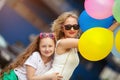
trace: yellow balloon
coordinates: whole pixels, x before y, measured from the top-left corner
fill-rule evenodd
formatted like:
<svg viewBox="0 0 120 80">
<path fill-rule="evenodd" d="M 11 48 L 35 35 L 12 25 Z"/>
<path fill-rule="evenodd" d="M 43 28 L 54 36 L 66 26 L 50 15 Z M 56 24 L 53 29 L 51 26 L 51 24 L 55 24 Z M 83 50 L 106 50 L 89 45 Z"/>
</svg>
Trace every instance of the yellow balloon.
<svg viewBox="0 0 120 80">
<path fill-rule="evenodd" d="M 78 43 L 78 47 L 79 51 L 84 58 L 91 61 L 98 61 L 103 59 L 108 56 L 111 50 L 112 50 L 114 35 L 113 37 L 113 32 L 105 28 L 97 27 L 93 28 L 91 28 L 84 32 L 81 36 Z"/>
<path fill-rule="evenodd" d="M 118 52 L 120 52 L 120 29 L 116 34 L 115 41 L 115 45 Z"/>
</svg>

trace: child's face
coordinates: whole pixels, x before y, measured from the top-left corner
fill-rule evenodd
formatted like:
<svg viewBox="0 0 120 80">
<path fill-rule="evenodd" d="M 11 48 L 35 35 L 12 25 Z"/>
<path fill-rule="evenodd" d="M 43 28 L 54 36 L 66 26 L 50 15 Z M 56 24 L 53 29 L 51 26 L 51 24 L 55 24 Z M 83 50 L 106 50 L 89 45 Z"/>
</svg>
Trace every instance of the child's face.
<svg viewBox="0 0 120 80">
<path fill-rule="evenodd" d="M 41 56 L 48 57 L 49 57 L 54 53 L 55 49 L 55 44 L 54 40 L 48 37 L 41 39 L 40 44 L 40 48 Z"/>
</svg>

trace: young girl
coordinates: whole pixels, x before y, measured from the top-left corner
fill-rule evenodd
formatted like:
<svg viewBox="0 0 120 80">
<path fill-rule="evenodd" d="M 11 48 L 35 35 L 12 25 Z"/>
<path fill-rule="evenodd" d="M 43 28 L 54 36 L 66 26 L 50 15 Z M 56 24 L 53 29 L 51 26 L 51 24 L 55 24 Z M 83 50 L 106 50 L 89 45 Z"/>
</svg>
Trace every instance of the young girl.
<svg viewBox="0 0 120 80">
<path fill-rule="evenodd" d="M 49 74 L 53 72 L 59 72 L 63 77 L 63 79 L 61 80 L 69 80 L 73 72 L 79 63 L 79 58 L 77 53 L 78 43 L 78 39 L 77 39 L 80 34 L 81 31 L 80 31 L 78 23 L 78 16 L 73 12 L 66 12 L 62 14 L 53 22 L 52 27 L 52 29 L 56 36 L 57 40 L 56 48 L 55 53 L 53 64 L 51 70 L 44 74 Z"/>
<path fill-rule="evenodd" d="M 3 80 L 61 80 L 62 76 L 61 76 L 57 73 L 52 73 L 48 75 L 42 75 L 50 69 L 53 61 L 53 57 L 55 48 L 55 38 L 53 33 L 40 33 L 40 35 L 36 37 L 36 38 L 28 47 L 24 53 L 19 56 L 15 62 L 7 67 L 3 70 L 2 69 L 1 75 L 3 75 Z M 4 71 L 4 76 L 3 74 Z"/>
</svg>

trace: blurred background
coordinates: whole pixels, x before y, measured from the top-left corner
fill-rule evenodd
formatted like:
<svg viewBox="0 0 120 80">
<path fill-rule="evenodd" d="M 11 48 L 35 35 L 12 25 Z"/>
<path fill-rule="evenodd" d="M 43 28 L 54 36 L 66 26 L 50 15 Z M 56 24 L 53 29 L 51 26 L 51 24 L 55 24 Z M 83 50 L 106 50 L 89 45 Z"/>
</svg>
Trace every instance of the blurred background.
<svg viewBox="0 0 120 80">
<path fill-rule="evenodd" d="M 11 62 L 16 59 L 16 58 L 20 53 L 24 51 L 24 50 L 39 32 L 50 31 L 51 24 L 53 20 L 54 20 L 63 12 L 67 11 L 71 11 L 75 10 L 80 14 L 84 9 L 84 1 L 86 0 L 0 0 L 0 71 Z M 80 60 L 80 62 L 78 66 L 75 70 L 70 80 L 120 80 L 120 59 L 115 57 L 111 54 L 106 58 L 100 61 L 92 62 L 85 59 L 79 54 Z"/>
</svg>

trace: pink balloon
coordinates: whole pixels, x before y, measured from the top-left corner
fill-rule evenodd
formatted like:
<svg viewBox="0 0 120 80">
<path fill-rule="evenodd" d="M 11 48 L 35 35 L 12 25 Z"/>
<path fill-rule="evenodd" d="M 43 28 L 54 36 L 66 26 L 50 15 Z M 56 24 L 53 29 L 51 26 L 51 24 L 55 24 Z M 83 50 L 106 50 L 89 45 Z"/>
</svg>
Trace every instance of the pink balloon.
<svg viewBox="0 0 120 80">
<path fill-rule="evenodd" d="M 88 14 L 89 15 L 94 18 L 97 19 L 102 19 L 107 18 L 111 16 L 112 16 L 112 9 L 114 2 L 114 0 L 85 0 L 84 5 L 85 9 Z"/>
</svg>

